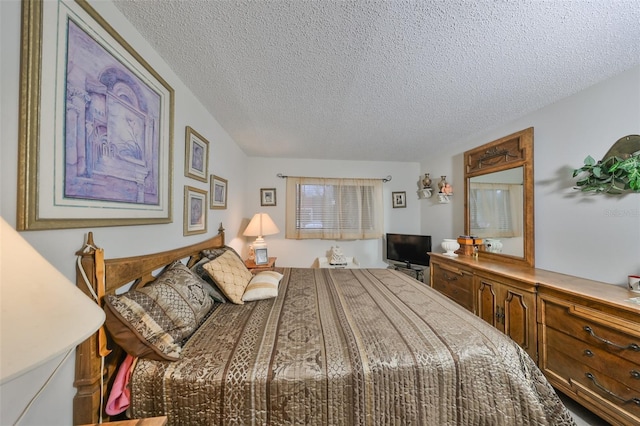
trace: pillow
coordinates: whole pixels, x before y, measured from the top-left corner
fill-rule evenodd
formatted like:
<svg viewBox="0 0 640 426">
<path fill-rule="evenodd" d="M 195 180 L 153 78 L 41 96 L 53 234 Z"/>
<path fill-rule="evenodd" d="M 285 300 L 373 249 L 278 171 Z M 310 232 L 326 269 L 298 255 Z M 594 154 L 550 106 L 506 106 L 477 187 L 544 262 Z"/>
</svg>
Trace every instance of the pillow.
<svg viewBox="0 0 640 426">
<path fill-rule="evenodd" d="M 226 299 L 220 290 L 204 268 L 204 265 L 210 261 L 210 258 L 205 257 L 199 261 L 191 267 L 191 271 L 200 278 L 204 281 L 204 287 L 207 292 L 213 300 L 222 303 L 226 303 Z"/>
<path fill-rule="evenodd" d="M 243 304 L 242 297 L 247 286 L 253 275 L 247 268 L 244 263 L 234 252 L 226 251 L 225 253 L 203 265 L 204 268 L 228 300 L 236 304 Z"/>
<path fill-rule="evenodd" d="M 179 262 L 175 262 L 167 267 L 154 282 L 142 288 L 129 291 L 121 295 L 105 295 L 106 326 L 114 339 L 126 352 L 136 357 L 174 361 L 178 359 L 181 351 L 180 342 L 192 334 L 214 304 L 204 288 L 201 279 L 193 274 L 186 266 Z"/>
<path fill-rule="evenodd" d="M 213 260 L 228 251 L 229 251 L 235 254 L 242 260 L 241 256 L 231 247 L 226 245 L 224 246 L 219 248 L 213 249 L 206 249 L 201 251 L 201 255 L 204 257 L 208 258 L 209 260 Z"/>
<path fill-rule="evenodd" d="M 249 283 L 241 299 L 246 302 L 271 298 L 275 298 L 277 296 L 279 283 L 283 276 L 282 274 L 274 271 L 262 271 L 254 276 Z"/>
</svg>

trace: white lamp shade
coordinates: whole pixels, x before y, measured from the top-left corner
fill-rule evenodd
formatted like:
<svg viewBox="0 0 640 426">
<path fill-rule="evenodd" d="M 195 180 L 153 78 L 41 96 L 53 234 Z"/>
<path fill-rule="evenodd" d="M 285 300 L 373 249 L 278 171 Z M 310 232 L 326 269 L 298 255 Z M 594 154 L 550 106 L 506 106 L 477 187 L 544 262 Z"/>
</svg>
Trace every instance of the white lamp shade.
<svg viewBox="0 0 640 426">
<path fill-rule="evenodd" d="M 93 334 L 104 323 L 105 315 L 101 308 L 47 261 L 2 218 L 0 219 L 0 384 L 7 382 L 63 354 Z"/>
<path fill-rule="evenodd" d="M 256 236 L 261 237 L 265 235 L 271 235 L 276 234 L 280 231 L 268 214 L 264 213 L 256 213 L 253 217 L 242 235 L 247 236 Z"/>
</svg>

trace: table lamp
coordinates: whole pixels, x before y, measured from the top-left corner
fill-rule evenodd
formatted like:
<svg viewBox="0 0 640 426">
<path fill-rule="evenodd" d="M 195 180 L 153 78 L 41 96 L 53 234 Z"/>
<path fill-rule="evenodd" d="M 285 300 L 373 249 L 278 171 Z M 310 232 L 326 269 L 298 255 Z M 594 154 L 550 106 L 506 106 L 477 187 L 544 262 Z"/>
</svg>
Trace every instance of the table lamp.
<svg viewBox="0 0 640 426">
<path fill-rule="evenodd" d="M 71 352 L 77 345 L 92 335 L 103 324 L 105 317 L 103 310 L 54 267 L 2 218 L 0 218 L 0 288 L 2 296 L 0 302 L 0 384 L 4 384 L 45 363 L 65 353 Z"/>
<path fill-rule="evenodd" d="M 257 236 L 253 246 L 254 251 L 261 249 L 266 249 L 267 247 L 266 243 L 263 237 L 265 235 L 271 235 L 276 234 L 280 231 L 268 214 L 264 213 L 256 213 L 243 233 L 244 236 Z"/>
</svg>

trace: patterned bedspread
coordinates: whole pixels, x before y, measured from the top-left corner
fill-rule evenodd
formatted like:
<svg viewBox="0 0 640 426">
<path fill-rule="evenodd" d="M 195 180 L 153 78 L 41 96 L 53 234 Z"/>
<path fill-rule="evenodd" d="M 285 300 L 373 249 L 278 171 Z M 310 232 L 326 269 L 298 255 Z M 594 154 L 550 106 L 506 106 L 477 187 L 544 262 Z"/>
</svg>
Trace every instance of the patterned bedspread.
<svg viewBox="0 0 640 426">
<path fill-rule="evenodd" d="M 493 425 L 573 425 L 571 417 L 528 355 L 500 332 L 430 288 L 399 272 L 383 269 L 310 269 L 286 268 L 277 298 L 239 305 L 221 304 L 184 346 L 181 359 L 175 362 L 140 360 L 132 376 L 132 416 L 139 417 L 168 415 L 170 424 L 201 425 Z"/>
</svg>

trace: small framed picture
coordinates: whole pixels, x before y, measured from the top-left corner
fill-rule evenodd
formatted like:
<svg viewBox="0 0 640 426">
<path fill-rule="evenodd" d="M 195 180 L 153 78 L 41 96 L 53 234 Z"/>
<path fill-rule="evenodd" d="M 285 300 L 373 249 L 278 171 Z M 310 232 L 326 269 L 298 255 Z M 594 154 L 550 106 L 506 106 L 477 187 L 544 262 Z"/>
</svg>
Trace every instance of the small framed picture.
<svg viewBox="0 0 640 426">
<path fill-rule="evenodd" d="M 207 232 L 207 211 L 206 206 L 207 196 L 207 192 L 190 186 L 185 186 L 184 191 L 184 222 L 183 235 L 191 235 L 205 233 Z"/>
<path fill-rule="evenodd" d="M 227 209 L 227 180 L 217 176 L 211 174 L 210 191 L 211 198 L 210 203 L 210 209 Z"/>
<path fill-rule="evenodd" d="M 276 206 L 276 189 L 274 188 L 261 188 L 260 192 L 261 196 L 261 206 Z"/>
<path fill-rule="evenodd" d="M 392 202 L 393 208 L 405 208 L 406 206 L 406 194 L 405 190 L 400 192 L 392 192 Z"/>
<path fill-rule="evenodd" d="M 258 265 L 265 265 L 269 263 L 267 251 L 267 248 L 256 248 L 255 251 L 255 264 Z"/>
<path fill-rule="evenodd" d="M 205 182 L 207 182 L 208 174 L 209 142 L 203 137 L 189 126 L 186 127 L 185 144 L 185 176 Z"/>
</svg>

